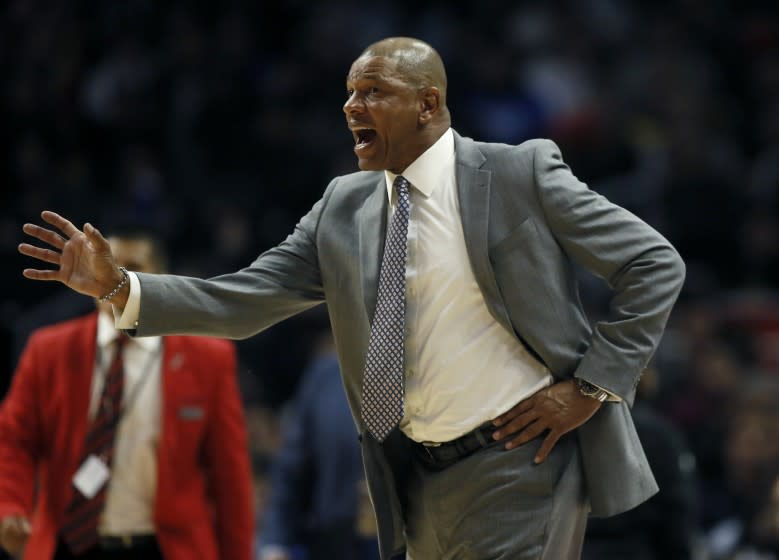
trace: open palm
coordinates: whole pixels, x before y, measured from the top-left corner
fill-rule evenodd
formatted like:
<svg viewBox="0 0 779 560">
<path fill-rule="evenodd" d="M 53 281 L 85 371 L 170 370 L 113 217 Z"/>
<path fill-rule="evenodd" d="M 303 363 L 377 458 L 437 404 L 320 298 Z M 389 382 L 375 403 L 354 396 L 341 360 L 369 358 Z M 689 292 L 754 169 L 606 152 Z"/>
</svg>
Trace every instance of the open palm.
<svg viewBox="0 0 779 560">
<path fill-rule="evenodd" d="M 100 297 L 106 294 L 122 277 L 114 260 L 108 242 L 97 229 L 87 223 L 82 232 L 65 218 L 53 212 L 45 211 L 41 214 L 42 219 L 60 232 L 28 223 L 23 226 L 23 232 L 47 244 L 50 248 L 23 243 L 18 246 L 21 253 L 47 263 L 57 265 L 55 269 L 44 270 L 28 268 L 22 272 L 25 277 L 36 280 L 51 281 L 59 281 L 77 292 L 94 297 Z"/>
</svg>

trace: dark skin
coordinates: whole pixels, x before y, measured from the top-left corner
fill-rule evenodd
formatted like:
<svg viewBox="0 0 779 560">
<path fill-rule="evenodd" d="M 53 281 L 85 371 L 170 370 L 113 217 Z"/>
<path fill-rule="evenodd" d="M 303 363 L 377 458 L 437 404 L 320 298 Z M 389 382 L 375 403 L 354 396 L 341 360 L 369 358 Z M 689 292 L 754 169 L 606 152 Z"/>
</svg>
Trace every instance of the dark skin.
<svg viewBox="0 0 779 560">
<path fill-rule="evenodd" d="M 511 449 L 524 444 L 547 432 L 534 460 L 537 464 L 543 462 L 563 435 L 577 428 L 590 419 L 601 406 L 601 401 L 581 394 L 574 380 L 563 380 L 539 391 L 516 405 L 504 414 L 493 420 L 493 424 L 499 429 L 493 433 L 493 438 L 497 440 L 513 435 L 505 444 L 505 449 Z"/>
<path fill-rule="evenodd" d="M 0 546 L 15 556 L 21 554 L 31 533 L 31 526 L 26 516 L 20 515 L 11 515 L 3 518 L 0 522 Z"/>
<path fill-rule="evenodd" d="M 356 144 L 355 151 L 360 169 L 381 171 L 388 170 L 399 175 L 449 128 L 448 118 L 441 115 L 441 91 L 434 86 L 417 89 L 410 85 L 398 71 L 397 64 L 393 59 L 382 56 L 365 56 L 354 62 L 347 78 L 346 85 L 348 98 L 343 107 L 348 126 L 352 131 Z M 360 147 L 360 131 L 373 131 L 369 147 Z"/>
<path fill-rule="evenodd" d="M 352 65 L 346 79 L 347 99 L 343 107 L 348 126 L 353 134 L 359 169 L 380 171 L 387 170 L 399 175 L 450 128 L 451 120 L 446 103 L 446 75 L 440 58 L 433 48 L 418 40 L 400 37 L 383 40 L 368 47 Z M 23 231 L 53 248 L 43 248 L 24 243 L 18 247 L 21 253 L 57 266 L 55 270 L 25 269 L 24 276 L 35 280 L 59 281 L 79 292 L 97 298 L 111 291 L 122 279 L 107 242 L 95 227 L 86 223 L 82 231 L 64 218 L 52 212 L 43 212 L 42 217 L 54 230 L 26 223 Z M 573 380 L 564 380 L 537 392 L 494 420 L 496 441 L 506 438 L 505 448 L 512 449 L 546 433 L 535 459 L 537 463 L 544 461 L 559 439 L 591 418 L 601 405 L 600 401 L 580 394 Z M 111 301 L 120 309 L 124 309 L 130 286 L 125 286 Z"/>
<path fill-rule="evenodd" d="M 42 220 L 54 227 L 50 229 L 28 223 L 23 226 L 23 231 L 52 248 L 39 247 L 26 243 L 20 244 L 18 248 L 21 253 L 58 267 L 50 270 L 26 269 L 22 272 L 26 278 L 45 281 L 59 281 L 75 291 L 94 298 L 98 298 L 110 292 L 123 278 L 108 242 L 95 227 L 88 223 L 81 230 L 68 220 L 55 212 L 45 211 L 41 214 Z M 127 284 L 111 301 L 120 309 L 124 309 L 129 291 Z"/>
</svg>

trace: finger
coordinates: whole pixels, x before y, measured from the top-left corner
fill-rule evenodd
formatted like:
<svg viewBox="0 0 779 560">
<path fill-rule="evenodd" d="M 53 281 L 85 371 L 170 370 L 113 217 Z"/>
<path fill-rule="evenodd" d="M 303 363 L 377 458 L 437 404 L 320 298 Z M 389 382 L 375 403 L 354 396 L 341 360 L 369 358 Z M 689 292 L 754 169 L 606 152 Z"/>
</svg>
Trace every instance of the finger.
<svg viewBox="0 0 779 560">
<path fill-rule="evenodd" d="M 540 417 L 540 413 L 535 409 L 531 409 L 526 412 L 522 413 L 507 424 L 501 426 L 500 430 L 493 433 L 493 439 L 500 440 L 507 436 L 522 430 Z"/>
<path fill-rule="evenodd" d="M 93 244 L 97 248 L 102 251 L 110 251 L 110 245 L 106 239 L 102 235 L 99 230 L 89 223 L 86 223 L 84 227 L 84 231 L 88 238 Z"/>
<path fill-rule="evenodd" d="M 61 261 L 61 254 L 52 250 L 41 248 L 28 244 L 20 244 L 18 248 L 20 253 L 52 264 L 59 265 Z"/>
<path fill-rule="evenodd" d="M 31 532 L 31 525 L 28 519 L 26 517 L 20 519 L 20 526 L 21 530 L 24 534 L 29 535 Z"/>
<path fill-rule="evenodd" d="M 48 211 L 43 211 L 41 214 L 42 219 L 61 231 L 69 238 L 79 232 L 79 229 L 75 226 L 67 219 L 54 212 Z"/>
<path fill-rule="evenodd" d="M 28 533 L 14 532 L 9 532 L 4 535 L 4 540 L 3 544 L 13 557 L 21 554 L 27 542 L 29 535 Z M 14 531 L 18 528 L 14 526 Z"/>
<path fill-rule="evenodd" d="M 526 443 L 537 437 L 547 429 L 546 424 L 539 420 L 536 420 L 521 432 L 518 436 L 514 438 L 505 445 L 505 449 L 511 449 L 517 447 Z"/>
<path fill-rule="evenodd" d="M 59 271 L 51 270 L 23 269 L 23 273 L 24 277 L 35 280 L 50 281 L 60 281 Z"/>
<path fill-rule="evenodd" d="M 52 231 L 34 224 L 27 223 L 23 227 L 24 232 L 59 249 L 63 248 L 66 242 L 64 238 L 55 232 Z"/>
<path fill-rule="evenodd" d="M 533 461 L 537 464 L 539 464 L 545 460 L 554 447 L 558 441 L 561 434 L 555 431 L 551 431 L 544 440 L 535 457 Z"/>
<path fill-rule="evenodd" d="M 3 520 L 1 538 L 2 536 L 2 542 L 7 543 L 14 543 L 15 546 L 20 540 L 26 538 L 30 531 L 25 530 L 24 519 L 19 517 L 13 516 L 15 517 L 10 517 Z"/>
<path fill-rule="evenodd" d="M 29 522 L 26 518 L 22 517 L 13 517 L 10 521 L 7 527 L 11 532 L 13 537 L 18 539 L 28 537 L 31 531 L 31 528 Z"/>
<path fill-rule="evenodd" d="M 522 401 L 510 409 L 510 410 L 494 419 L 493 423 L 496 427 L 500 427 L 510 421 L 517 416 L 531 409 L 535 403 L 532 397 L 531 397 Z"/>
</svg>

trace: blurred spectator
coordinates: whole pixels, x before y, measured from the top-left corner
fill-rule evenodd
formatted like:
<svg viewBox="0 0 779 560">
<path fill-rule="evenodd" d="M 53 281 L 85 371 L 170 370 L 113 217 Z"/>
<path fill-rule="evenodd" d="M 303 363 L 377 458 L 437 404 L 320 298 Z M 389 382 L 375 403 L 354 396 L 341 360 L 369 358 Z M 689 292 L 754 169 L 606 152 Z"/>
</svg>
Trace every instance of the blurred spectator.
<svg viewBox="0 0 779 560">
<path fill-rule="evenodd" d="M 722 454 L 722 443 L 725 439 L 734 403 L 733 398 L 738 386 L 742 383 L 745 372 L 733 351 L 721 340 L 713 340 L 694 353 L 688 380 L 677 388 L 676 396 L 670 398 L 667 410 L 671 418 L 682 430 L 689 442 L 699 467 L 699 481 L 701 489 L 703 523 L 707 526 L 720 515 L 723 507 L 723 482 L 726 477 Z"/>
<path fill-rule="evenodd" d="M 34 331 L 22 355 L 10 392 L 0 408 L 0 545 L 15 554 L 23 550 L 26 560 L 98 560 L 106 558 L 187 560 L 194 558 L 250 560 L 254 531 L 250 500 L 251 480 L 243 412 L 237 386 L 235 348 L 228 341 L 178 336 L 131 339 L 115 330 L 110 304 L 99 302 L 98 312 Z M 123 265 L 149 272 L 164 272 L 166 260 L 157 241 L 144 234 L 122 233 L 110 238 L 113 253 Z"/>
<path fill-rule="evenodd" d="M 247 406 L 246 413 L 250 455 L 251 455 L 254 487 L 253 488 L 255 519 L 255 525 L 258 530 L 264 526 L 268 505 L 270 490 L 269 472 L 281 443 L 281 431 L 277 412 L 268 406 L 256 402 Z"/>
<path fill-rule="evenodd" d="M 611 518 L 589 520 L 582 555 L 582 560 L 619 560 L 627 558 L 634 560 L 692 560 L 698 558 L 701 550 L 698 526 L 698 501 L 696 479 L 695 459 L 680 431 L 658 413 L 648 402 L 656 391 L 658 371 L 652 368 L 646 370 L 640 381 L 632 413 L 638 434 L 660 489 L 659 493 L 634 509 Z"/>
<path fill-rule="evenodd" d="M 760 376 L 746 383 L 733 396 L 735 405 L 729 417 L 729 428 L 725 442 L 725 452 L 727 467 L 727 487 L 730 497 L 729 510 L 708 533 L 709 546 L 714 560 L 738 560 L 754 558 L 765 558 L 773 560 L 779 557 L 779 495 L 779 440 L 776 436 L 776 427 L 779 423 L 779 379 Z"/>
<path fill-rule="evenodd" d="M 667 234 L 687 261 L 688 280 L 658 356 L 661 374 L 658 408 L 683 430 L 697 458 L 701 478 L 702 522 L 707 530 L 727 510 L 723 442 L 729 387 L 740 386 L 748 371 L 779 372 L 777 292 L 779 268 L 779 3 L 750 0 L 744 2 L 571 0 L 540 2 L 374 2 L 368 11 L 354 0 L 206 3 L 127 0 L 121 2 L 11 0 L 0 4 L 0 258 L 7 270 L 20 271 L 26 264 L 16 251 L 21 224 L 46 206 L 78 219 L 89 216 L 102 223 L 139 218 L 177 248 L 173 264 L 176 271 L 203 277 L 245 264 L 285 234 L 318 197 L 326 178 L 354 170 L 351 140 L 338 107 L 343 97 L 343 74 L 361 46 L 393 33 L 414 35 L 438 45 L 449 65 L 449 105 L 458 108 L 458 132 L 487 140 L 517 142 L 539 135 L 556 140 L 580 178 Z M 32 329 L 92 304 L 10 275 L 0 276 L 0 393 L 8 384 L 23 341 Z M 276 408 L 292 392 L 303 357 L 286 349 L 286 340 L 301 340 L 296 327 L 284 325 L 237 346 L 243 363 L 260 364 L 278 374 L 259 382 L 267 405 Z"/>
<path fill-rule="evenodd" d="M 369 502 L 356 432 L 340 378 L 340 371 L 329 333 L 324 344 L 304 373 L 294 400 L 285 416 L 282 446 L 271 472 L 269 504 L 260 536 L 260 560 L 378 560 L 375 519 Z"/>
<path fill-rule="evenodd" d="M 496 1 L 473 7 L 435 1 L 421 8 L 408 0 L 378 3 L 371 12 L 354 10 L 354 0 L 331 0 L 303 10 L 298 2 L 199 5 L 185 1 L 163 4 L 132 0 L 113 6 L 88 1 L 75 10 L 66 1 L 13 0 L 0 9 L 0 71 L 5 78 L 0 93 L 0 258 L 18 270 L 18 225 L 46 206 L 78 219 L 90 215 L 102 224 L 132 217 L 160 230 L 177 248 L 176 270 L 203 276 L 246 263 L 285 233 L 318 195 L 325 177 L 354 169 L 353 158 L 345 158 L 351 139 L 336 108 L 344 92 L 340 74 L 363 44 L 395 32 L 416 35 L 440 45 L 445 59 L 462 61 L 451 68 L 450 105 L 460 107 L 460 133 L 516 143 L 533 136 L 552 136 L 582 178 L 669 235 L 689 265 L 687 297 L 746 286 L 776 286 L 779 201 L 775 154 L 779 148 L 777 56 L 779 49 L 779 9 L 775 3 L 720 3 L 701 12 L 696 1 L 664 3 L 563 0 L 559 5 Z M 0 320 L 8 322 L 35 302 L 45 290 L 9 277 L 0 280 Z M 268 350 L 239 344 L 245 363 L 264 363 Z M 329 78 L 317 83 L 317 96 L 310 95 L 310 65 Z M 295 164 L 299 152 L 306 152 L 306 165 Z M 13 357 L 3 355 L 8 370 Z"/>
</svg>

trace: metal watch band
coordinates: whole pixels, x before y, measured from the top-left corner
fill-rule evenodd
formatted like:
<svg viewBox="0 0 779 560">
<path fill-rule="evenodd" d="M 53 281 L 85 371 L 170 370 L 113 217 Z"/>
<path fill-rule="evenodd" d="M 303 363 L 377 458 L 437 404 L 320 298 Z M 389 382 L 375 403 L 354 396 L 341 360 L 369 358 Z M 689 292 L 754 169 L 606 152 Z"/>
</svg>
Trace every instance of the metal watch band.
<svg viewBox="0 0 779 560">
<path fill-rule="evenodd" d="M 582 395 L 595 399 L 602 403 L 607 399 L 609 395 L 607 391 L 581 378 L 576 378 L 576 383 L 579 390 Z"/>
</svg>

